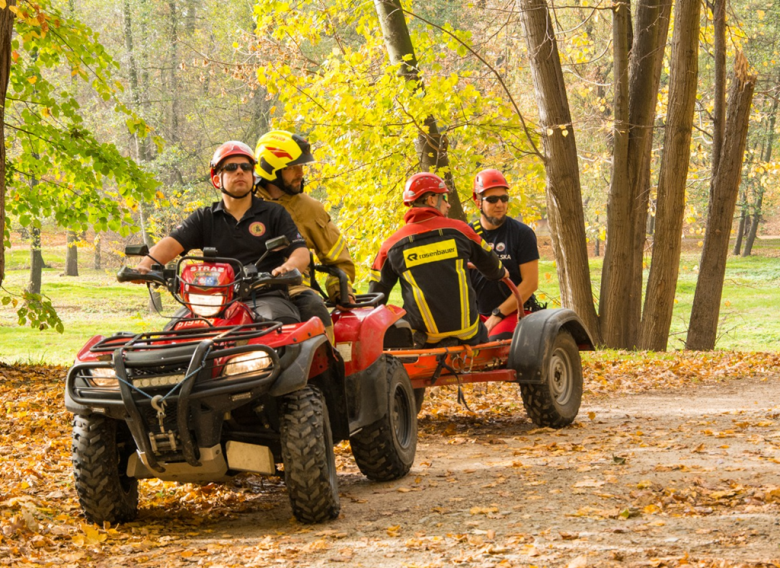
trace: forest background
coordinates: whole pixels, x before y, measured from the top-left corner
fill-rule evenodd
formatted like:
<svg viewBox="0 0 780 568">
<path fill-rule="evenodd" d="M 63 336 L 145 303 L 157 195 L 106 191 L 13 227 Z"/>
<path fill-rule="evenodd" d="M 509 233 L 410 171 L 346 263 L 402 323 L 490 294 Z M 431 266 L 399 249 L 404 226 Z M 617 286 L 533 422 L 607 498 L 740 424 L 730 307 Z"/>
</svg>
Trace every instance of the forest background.
<svg viewBox="0 0 780 568">
<path fill-rule="evenodd" d="M 474 173 L 487 166 L 502 169 L 512 185 L 512 214 L 540 230 L 551 228 L 549 276 L 558 279 L 550 302 L 577 309 L 598 341 L 613 347 L 667 348 L 681 263 L 695 277 L 705 264 L 691 259 L 707 248 L 709 214 L 718 186 L 718 148 L 727 145 L 733 179 L 720 184 L 732 192 L 737 212 L 725 210 L 734 254 L 751 255 L 761 228 L 777 209 L 777 143 L 779 6 L 756 2 L 599 3 L 580 0 L 563 4 L 539 2 L 414 2 L 333 0 L 328 2 L 129 0 L 105 3 L 69 0 L 60 2 L 0 2 L 4 45 L 0 77 L 8 82 L 4 111 L 4 253 L 0 260 L 0 283 L 10 268 L 30 270 L 29 278 L 8 280 L 0 295 L 22 325 L 62 327 L 42 284 L 41 235 L 68 235 L 64 274 L 76 275 L 87 254 L 99 272 L 118 268 L 125 243 L 159 239 L 192 210 L 219 198 L 207 180 L 208 161 L 219 142 L 235 138 L 253 145 L 263 132 L 276 127 L 303 133 L 312 141 L 318 162 L 307 171 L 307 190 L 322 201 L 347 237 L 362 280 L 381 241 L 399 225 L 403 212 L 398 195 L 406 177 L 422 169 L 435 169 L 446 178 L 458 200 L 454 214 L 473 219 L 470 191 Z M 714 323 L 699 326 L 712 331 L 731 299 L 722 297 L 723 271 L 702 283 L 715 290 Z M 632 141 L 644 136 L 639 161 L 645 177 L 632 172 Z M 21 246 L 32 250 L 28 264 L 13 261 Z M 745 137 L 740 141 L 738 109 L 745 111 Z M 642 123 L 631 113 L 651 101 Z M 770 284 L 776 278 L 770 266 L 760 276 Z M 711 349 L 717 338 L 714 332 L 700 346 Z M 588 263 L 588 256 L 605 255 L 604 262 Z M 692 250 L 681 257 L 682 242 Z M 630 281 L 614 285 L 626 273 Z M 678 77 L 696 78 L 683 85 Z"/>
</svg>

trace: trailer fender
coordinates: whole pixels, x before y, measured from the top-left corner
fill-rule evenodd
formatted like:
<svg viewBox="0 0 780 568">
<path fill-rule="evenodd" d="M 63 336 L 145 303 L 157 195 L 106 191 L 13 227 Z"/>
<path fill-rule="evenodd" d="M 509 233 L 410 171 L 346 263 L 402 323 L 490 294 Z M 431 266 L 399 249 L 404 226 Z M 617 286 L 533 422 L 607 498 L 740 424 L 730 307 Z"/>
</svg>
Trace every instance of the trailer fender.
<svg viewBox="0 0 780 568">
<path fill-rule="evenodd" d="M 549 351 L 556 337 L 561 330 L 565 330 L 571 334 L 578 346 L 580 351 L 587 350 L 595 350 L 595 346 L 586 327 L 574 311 L 567 309 L 550 309 L 532 313 L 521 319 L 516 328 L 513 335 L 508 362 L 508 367 L 514 369 L 517 373 L 517 382 L 527 384 L 543 384 L 544 379 L 542 371 L 545 363 L 549 357 Z"/>
</svg>

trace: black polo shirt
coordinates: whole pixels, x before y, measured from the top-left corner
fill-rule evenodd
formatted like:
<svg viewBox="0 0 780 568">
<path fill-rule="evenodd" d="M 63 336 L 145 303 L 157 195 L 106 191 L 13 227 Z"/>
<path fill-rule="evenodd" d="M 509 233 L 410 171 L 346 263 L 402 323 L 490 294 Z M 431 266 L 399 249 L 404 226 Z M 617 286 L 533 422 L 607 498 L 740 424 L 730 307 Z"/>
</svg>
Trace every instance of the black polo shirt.
<svg viewBox="0 0 780 568">
<path fill-rule="evenodd" d="M 507 217 L 506 221 L 495 230 L 488 230 L 484 228 L 479 220 L 470 224 L 476 232 L 484 239 L 498 256 L 510 274 L 510 278 L 515 285 L 519 285 L 522 280 L 519 265 L 540 259 L 539 255 L 535 233 L 530 227 L 514 219 Z M 511 293 L 506 285 L 499 281 L 490 281 L 475 270 L 470 270 L 471 282 L 476 292 L 478 312 L 483 315 L 490 315 L 493 309 L 500 306 Z"/>
<path fill-rule="evenodd" d="M 243 264 L 255 263 L 266 251 L 266 240 L 286 234 L 291 244 L 284 250 L 269 254 L 258 269 L 264 272 L 269 272 L 283 263 L 296 248 L 305 248 L 306 244 L 290 216 L 282 206 L 252 196 L 252 204 L 239 222 L 227 212 L 222 201 L 216 202 L 209 207 L 204 207 L 191 214 L 184 222 L 171 232 L 170 236 L 180 243 L 184 248 L 184 254 L 191 250 L 212 247 L 216 248 L 219 256 L 237 259 Z"/>
</svg>

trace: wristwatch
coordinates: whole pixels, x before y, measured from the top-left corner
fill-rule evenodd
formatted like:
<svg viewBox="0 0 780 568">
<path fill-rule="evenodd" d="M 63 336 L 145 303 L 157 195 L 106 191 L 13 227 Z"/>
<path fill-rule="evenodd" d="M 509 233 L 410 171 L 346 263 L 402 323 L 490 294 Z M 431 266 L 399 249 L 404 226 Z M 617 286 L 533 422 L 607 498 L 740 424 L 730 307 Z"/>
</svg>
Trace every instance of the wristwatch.
<svg viewBox="0 0 780 568">
<path fill-rule="evenodd" d="M 507 316 L 501 312 L 499 307 L 493 309 L 491 313 L 492 315 L 497 317 L 501 319 L 503 319 Z"/>
</svg>

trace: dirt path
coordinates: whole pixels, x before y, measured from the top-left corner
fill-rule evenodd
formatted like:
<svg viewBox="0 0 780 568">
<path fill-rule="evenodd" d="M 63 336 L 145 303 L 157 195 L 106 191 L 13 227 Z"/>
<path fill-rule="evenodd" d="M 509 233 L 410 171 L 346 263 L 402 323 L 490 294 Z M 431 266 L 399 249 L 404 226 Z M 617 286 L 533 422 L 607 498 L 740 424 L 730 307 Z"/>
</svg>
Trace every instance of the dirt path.
<svg viewBox="0 0 780 568">
<path fill-rule="evenodd" d="M 116 547 L 113 557 L 96 561 L 97 565 L 270 566 L 440 566 L 780 566 L 780 378 L 774 377 L 726 382 L 668 394 L 651 393 L 586 399 L 575 426 L 559 431 L 533 428 L 520 409 L 514 418 L 479 423 L 480 415 L 438 416 L 423 412 L 417 458 L 410 476 L 395 483 L 373 484 L 360 475 L 344 447 L 340 453 L 341 517 L 326 525 L 304 526 L 293 521 L 283 486 L 249 476 L 232 492 L 243 497 L 228 514 L 222 507 L 214 519 L 183 504 L 166 510 L 146 509 L 142 516 L 152 523 L 166 523 L 166 536 L 156 542 L 142 541 Z M 490 396 L 512 397 L 510 385 L 492 388 Z M 480 404 L 479 387 L 470 393 L 471 404 Z"/>
</svg>

